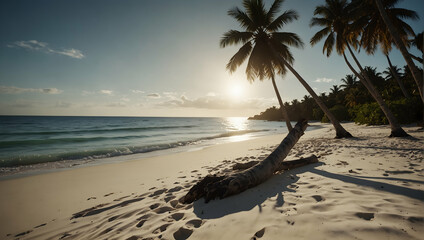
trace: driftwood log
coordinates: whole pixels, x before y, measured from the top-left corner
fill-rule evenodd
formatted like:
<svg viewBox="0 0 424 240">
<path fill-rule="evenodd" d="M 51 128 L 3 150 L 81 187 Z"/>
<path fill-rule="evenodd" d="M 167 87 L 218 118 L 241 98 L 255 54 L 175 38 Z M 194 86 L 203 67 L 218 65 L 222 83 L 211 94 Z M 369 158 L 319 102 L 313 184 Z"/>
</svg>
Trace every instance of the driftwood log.
<svg viewBox="0 0 424 240">
<path fill-rule="evenodd" d="M 308 125 L 306 120 L 300 120 L 279 145 L 268 157 L 244 170 L 228 175 L 221 176 L 209 175 L 193 186 L 182 200 L 183 203 L 190 203 L 204 197 L 206 203 L 215 198 L 223 198 L 240 193 L 261 183 L 268 179 L 277 171 L 287 168 L 292 168 L 301 162 L 298 162 L 291 164 L 285 166 L 281 164 L 295 144 L 304 133 Z"/>
<path fill-rule="evenodd" d="M 295 159 L 297 160 L 286 161 L 280 162 L 278 167 L 275 172 L 292 169 L 307 165 L 308 164 L 314 163 L 318 162 L 318 158 L 315 154 L 305 158 Z M 248 161 L 250 162 L 242 163 L 237 163 L 232 166 L 233 170 L 244 170 L 249 168 L 259 163 L 261 161 Z"/>
</svg>

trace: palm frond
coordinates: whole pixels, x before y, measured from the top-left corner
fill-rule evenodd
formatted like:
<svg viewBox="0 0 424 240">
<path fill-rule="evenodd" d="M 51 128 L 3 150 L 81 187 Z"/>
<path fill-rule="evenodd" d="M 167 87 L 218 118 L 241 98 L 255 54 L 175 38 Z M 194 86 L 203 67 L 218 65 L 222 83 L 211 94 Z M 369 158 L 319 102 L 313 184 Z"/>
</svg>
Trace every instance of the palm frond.
<svg viewBox="0 0 424 240">
<path fill-rule="evenodd" d="M 288 10 L 278 17 L 266 27 L 267 30 L 272 32 L 275 31 L 276 31 L 282 27 L 283 25 L 291 22 L 298 19 L 298 15 L 296 11 L 292 10 Z"/>
<path fill-rule="evenodd" d="M 229 30 L 228 32 L 224 33 L 223 37 L 221 38 L 220 45 L 223 48 L 229 45 L 233 45 L 241 43 L 243 43 L 243 44 L 249 41 L 253 37 L 253 33 L 251 32 L 242 32 L 235 30 Z"/>
<path fill-rule="evenodd" d="M 335 33 L 333 32 L 331 32 L 328 36 L 324 43 L 323 48 L 323 53 L 324 55 L 326 51 L 327 52 L 326 55 L 328 58 L 331 54 L 334 46 L 335 40 L 335 36 L 334 38 Z"/>
<path fill-rule="evenodd" d="M 247 14 L 251 20 L 255 23 L 256 27 L 262 27 L 266 26 L 267 22 L 267 12 L 266 12 L 264 4 L 262 0 L 244 0 L 243 3 L 245 9 Z"/>
<path fill-rule="evenodd" d="M 228 15 L 234 18 L 239 22 L 240 26 L 247 30 L 248 31 L 254 31 L 256 28 L 256 26 L 254 22 L 249 17 L 246 13 L 240 10 L 240 9 L 236 7 L 232 9 L 231 8 L 228 12 Z"/>
<path fill-rule="evenodd" d="M 317 26 L 330 26 L 332 24 L 332 20 L 331 22 L 328 18 L 320 18 L 314 17 L 311 19 L 310 26 L 310 27 Z"/>
<path fill-rule="evenodd" d="M 284 44 L 291 46 L 293 46 L 299 48 L 303 48 L 304 45 L 302 41 L 298 35 L 294 33 L 288 32 L 275 32 L 271 34 L 271 38 L 272 38 L 281 43 Z"/>
<path fill-rule="evenodd" d="M 278 12 L 280 8 L 284 1 L 285 0 L 275 0 L 271 6 L 268 12 L 267 13 L 267 19 L 270 19 L 268 20 L 273 21 L 276 13 Z"/>
<path fill-rule="evenodd" d="M 323 38 L 328 34 L 331 32 L 331 27 L 326 27 L 322 29 L 316 33 L 315 34 L 311 39 L 310 42 L 311 45 L 314 46 L 316 44 Z"/>
<path fill-rule="evenodd" d="M 245 60 L 249 55 L 251 53 L 252 47 L 251 43 L 249 42 L 248 42 L 242 46 L 239 50 L 229 61 L 226 67 L 230 72 L 231 73 L 235 71 Z"/>
</svg>

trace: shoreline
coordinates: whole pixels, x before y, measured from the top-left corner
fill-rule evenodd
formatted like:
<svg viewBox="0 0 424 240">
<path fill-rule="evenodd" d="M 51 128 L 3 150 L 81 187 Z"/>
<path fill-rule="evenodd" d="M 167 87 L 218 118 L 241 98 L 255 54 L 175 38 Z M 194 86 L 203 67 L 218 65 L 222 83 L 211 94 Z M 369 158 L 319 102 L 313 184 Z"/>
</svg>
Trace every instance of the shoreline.
<svg viewBox="0 0 424 240">
<path fill-rule="evenodd" d="M 0 181 L 0 223 L 0 237 L 8 239 L 16 237 L 41 239 L 65 237 L 74 238 L 114 238 L 125 239 L 133 236 L 171 239 L 181 239 L 188 234 L 191 239 L 218 239 L 239 238 L 248 239 L 256 234 L 262 235 L 268 239 L 286 232 L 288 237 L 325 239 L 331 237 L 342 239 L 364 238 L 363 233 L 372 238 L 384 237 L 394 233 L 395 239 L 417 239 L 424 231 L 422 227 L 424 203 L 416 194 L 424 194 L 423 149 L 424 133 L 416 127 L 405 128 L 416 140 L 388 138 L 389 128 L 385 126 L 366 127 L 349 123 L 344 125 L 357 138 L 353 139 L 334 139 L 335 132 L 330 124 L 320 124 L 321 128 L 306 132 L 285 160 L 291 160 L 312 154 L 321 155 L 320 163 L 277 174 L 265 183 L 238 195 L 222 200 L 216 200 L 206 204 L 201 200 L 189 205 L 181 205 L 178 201 L 198 179 L 212 173 L 226 172 L 232 163 L 265 157 L 283 139 L 282 135 L 265 136 L 240 142 L 218 144 L 195 151 L 181 152 L 135 160 L 96 165 Z M 70 219 L 77 213 L 92 208 L 98 212 L 89 216 Z M 316 226 L 317 221 L 330 221 L 319 230 Z M 228 230 L 228 224 L 233 224 L 232 228 Z M 315 229 L 316 233 L 304 229 Z M 404 168 L 406 162 L 411 165 Z M 355 228 L 363 231 L 354 232 Z M 376 230 L 382 226 L 386 229 Z"/>
<path fill-rule="evenodd" d="M 246 141 L 267 136 L 280 135 L 285 136 L 286 133 L 273 133 L 266 131 L 260 132 L 250 132 L 243 135 L 238 135 L 219 138 L 212 138 L 206 141 L 194 141 L 196 144 L 185 145 L 140 153 L 135 153 L 124 155 L 86 159 L 64 160 L 32 164 L 10 167 L 0 167 L 0 181 L 48 173 L 59 171 L 65 171 L 74 169 L 100 165 L 130 161 L 178 153 L 181 152 L 188 152 L 200 150 L 207 147 L 234 142 Z M 307 129 L 308 132 L 322 127 L 320 123 L 313 121 L 310 128 L 313 127 L 313 129 Z M 231 132 L 226 134 L 231 135 Z"/>
</svg>

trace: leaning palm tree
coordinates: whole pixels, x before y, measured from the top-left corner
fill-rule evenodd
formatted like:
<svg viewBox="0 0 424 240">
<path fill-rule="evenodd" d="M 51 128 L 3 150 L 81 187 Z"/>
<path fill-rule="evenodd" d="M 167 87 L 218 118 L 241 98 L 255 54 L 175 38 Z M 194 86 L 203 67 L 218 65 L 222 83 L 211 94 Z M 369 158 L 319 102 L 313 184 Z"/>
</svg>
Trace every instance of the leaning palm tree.
<svg viewBox="0 0 424 240">
<path fill-rule="evenodd" d="M 422 100 L 424 101 L 423 88 L 423 77 L 422 73 L 415 65 L 409 53 L 406 48 L 404 43 L 396 27 L 392 22 L 390 18 L 387 13 L 387 9 L 393 6 L 398 0 L 391 0 L 389 4 L 383 4 L 381 0 L 374 0 L 373 3 L 375 3 L 378 10 L 384 22 L 387 26 L 389 32 L 394 42 L 402 54 L 409 68 L 418 87 L 419 92 Z M 369 0 L 367 1 L 373 1 Z"/>
<path fill-rule="evenodd" d="M 300 39 L 296 34 L 288 33 L 274 33 L 270 36 L 266 35 L 265 26 L 273 23 L 274 16 L 281 3 L 280 1 L 275 1 L 270 10 L 266 13 L 262 1 L 243 1 L 246 12 L 241 11 L 238 7 L 228 10 L 228 14 L 237 20 L 246 31 L 242 32 L 235 30 L 231 30 L 225 33 L 220 42 L 220 46 L 224 48 L 230 45 L 242 43 L 243 45 L 239 50 L 229 61 L 226 67 L 232 73 L 248 58 L 249 58 L 246 70 L 248 80 L 252 82 L 257 78 L 262 81 L 265 78 L 271 79 L 280 107 L 288 129 L 291 130 L 292 128 L 287 112 L 280 95 L 275 80 L 275 72 L 285 74 L 285 69 L 280 66 L 277 59 L 273 57 L 272 51 L 268 46 L 267 42 L 271 40 L 284 42 L 284 44 L 299 47 L 303 44 Z M 297 18 L 296 12 L 289 11 L 280 16 L 282 22 L 290 22 Z M 287 58 L 291 63 L 295 60 L 287 47 L 279 49 L 279 53 Z"/>
<path fill-rule="evenodd" d="M 333 124 L 336 130 L 336 137 L 351 137 L 351 134 L 344 129 L 339 122 L 300 75 L 291 66 L 294 60 L 288 46 L 302 47 L 303 43 L 297 34 L 289 32 L 278 32 L 284 25 L 298 18 L 298 14 L 292 10 L 288 10 L 284 12 L 279 16 L 275 16 L 281 7 L 283 0 L 275 0 L 270 9 L 266 11 L 262 0 L 244 0 L 243 5 L 246 10 L 245 12 L 236 7 L 230 10 L 228 14 L 236 19 L 240 24 L 244 31 L 231 30 L 225 33 L 221 41 L 221 47 L 241 43 L 243 45 L 235 55 L 230 60 L 226 67 L 230 72 L 234 71 L 249 57 L 246 70 L 247 78 L 252 81 L 256 76 L 261 80 L 266 77 L 273 80 L 275 70 L 280 74 L 286 74 L 286 67 L 294 74 L 314 99 Z"/>
<path fill-rule="evenodd" d="M 387 118 L 391 128 L 391 137 L 400 137 L 409 136 L 401 127 L 391 111 L 383 99 L 380 93 L 376 90 L 364 69 L 357 59 L 350 46 L 351 43 L 355 48 L 358 44 L 357 39 L 359 32 L 349 24 L 352 20 L 353 16 L 351 7 L 346 0 L 326 0 L 326 4 L 317 6 L 313 14 L 321 17 L 313 17 L 310 26 L 319 26 L 324 27 L 313 36 L 310 41 L 311 45 L 315 45 L 322 39 L 326 37 L 323 47 L 323 53 L 327 52 L 325 56 L 329 57 L 335 47 L 338 54 L 343 56 L 348 66 L 370 93 L 377 102 Z M 348 49 L 352 57 L 360 70 L 361 75 L 353 68 L 347 59 L 345 52 L 346 47 Z"/>
<path fill-rule="evenodd" d="M 378 11 L 377 7 L 373 2 L 362 1 L 358 6 L 361 14 L 359 22 L 363 23 L 363 31 L 361 39 L 361 46 L 365 49 L 367 53 L 373 55 L 378 45 L 386 57 L 393 76 L 405 97 L 410 99 L 410 97 L 399 77 L 394 70 L 389 55 L 389 53 L 392 49 L 394 42 L 387 27 Z M 396 27 L 403 43 L 407 46 L 411 45 L 408 39 L 409 36 L 416 36 L 411 26 L 404 21 L 404 19 L 409 19 L 414 20 L 418 19 L 418 14 L 414 11 L 402 8 L 395 7 L 394 4 L 399 0 L 393 0 L 389 1 L 385 1 L 384 4 L 386 7 L 386 12 L 391 21 Z"/>
</svg>

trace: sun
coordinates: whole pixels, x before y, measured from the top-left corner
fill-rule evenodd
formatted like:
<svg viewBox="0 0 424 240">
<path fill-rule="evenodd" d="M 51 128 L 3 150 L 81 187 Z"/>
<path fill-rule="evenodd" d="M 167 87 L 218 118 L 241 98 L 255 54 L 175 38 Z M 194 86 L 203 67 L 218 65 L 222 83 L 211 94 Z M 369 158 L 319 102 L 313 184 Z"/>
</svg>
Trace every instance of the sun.
<svg viewBox="0 0 424 240">
<path fill-rule="evenodd" d="M 240 98 L 243 94 L 243 88 L 239 85 L 230 85 L 228 89 L 228 93 L 230 96 L 231 97 L 236 99 Z"/>
</svg>

